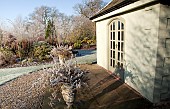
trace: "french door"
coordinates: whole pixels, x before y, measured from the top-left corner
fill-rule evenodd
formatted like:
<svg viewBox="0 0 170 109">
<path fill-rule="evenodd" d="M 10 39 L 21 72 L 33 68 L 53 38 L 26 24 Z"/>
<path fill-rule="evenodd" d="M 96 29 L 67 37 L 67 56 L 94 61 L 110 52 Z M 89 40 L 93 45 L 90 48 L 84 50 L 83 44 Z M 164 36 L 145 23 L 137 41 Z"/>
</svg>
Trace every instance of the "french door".
<svg viewBox="0 0 170 109">
<path fill-rule="evenodd" d="M 119 20 L 115 20 L 111 22 L 109 26 L 109 40 L 110 38 L 109 43 L 109 69 L 110 71 L 114 71 L 117 65 L 118 66 L 122 66 L 123 68 L 124 54 L 124 38 L 125 40 L 124 31 L 124 23 Z"/>
</svg>

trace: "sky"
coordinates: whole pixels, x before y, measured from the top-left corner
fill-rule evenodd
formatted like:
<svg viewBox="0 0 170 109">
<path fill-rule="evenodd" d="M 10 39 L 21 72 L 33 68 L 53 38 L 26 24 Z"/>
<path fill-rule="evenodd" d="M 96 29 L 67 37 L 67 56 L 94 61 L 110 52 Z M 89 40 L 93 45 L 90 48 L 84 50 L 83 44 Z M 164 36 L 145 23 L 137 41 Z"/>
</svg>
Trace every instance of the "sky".
<svg viewBox="0 0 170 109">
<path fill-rule="evenodd" d="M 35 9 L 37 7 L 44 6 L 55 7 L 57 7 L 55 8 L 59 10 L 59 12 L 64 13 L 67 15 L 72 15 L 76 14 L 73 8 L 74 5 L 75 7 L 75 4 L 80 3 L 83 1 L 81 0 L 1 0 L 0 3 L 0 21 L 5 21 L 9 19 L 9 20 L 14 21 L 14 19 L 18 17 L 19 16 L 24 17 L 22 18 L 28 17 L 28 15 L 32 13 Z M 111 1 L 112 0 L 103 0 L 103 1 L 107 2 L 107 3 Z"/>
</svg>

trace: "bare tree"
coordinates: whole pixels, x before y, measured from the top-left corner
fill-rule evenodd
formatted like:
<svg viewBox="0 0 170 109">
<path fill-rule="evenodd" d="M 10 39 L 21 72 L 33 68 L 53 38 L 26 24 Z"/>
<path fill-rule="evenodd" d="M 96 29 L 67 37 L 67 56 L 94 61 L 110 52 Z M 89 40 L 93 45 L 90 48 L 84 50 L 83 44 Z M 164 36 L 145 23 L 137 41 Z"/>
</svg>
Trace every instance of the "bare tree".
<svg viewBox="0 0 170 109">
<path fill-rule="evenodd" d="M 15 21 L 14 21 L 14 28 L 13 28 L 15 32 L 15 34 L 13 34 L 21 39 L 25 36 L 25 22 L 24 19 L 21 16 L 19 16 L 15 19 Z M 16 34 L 16 35 L 15 34 Z"/>
<path fill-rule="evenodd" d="M 45 31 L 47 27 L 48 22 L 49 20 L 54 21 L 54 19 L 58 16 L 57 13 L 58 15 L 58 10 L 53 7 L 42 6 L 34 9 L 36 10 L 31 14 L 30 15 L 30 19 L 29 17 L 30 23 L 31 24 L 33 24 L 28 26 L 33 26 L 33 27 L 38 29 L 37 31 L 36 29 L 36 34 L 38 31 L 39 35 L 43 35 L 43 36 L 45 35 Z"/>
<path fill-rule="evenodd" d="M 0 47 L 2 47 L 2 43 L 3 35 L 3 31 L 0 27 Z"/>
<path fill-rule="evenodd" d="M 73 21 L 75 22 L 73 23 L 74 25 L 73 31 L 72 31 L 74 35 L 73 36 L 78 38 L 74 40 L 83 40 L 85 36 L 86 37 L 89 37 L 87 38 L 92 39 L 93 36 L 95 36 L 95 24 L 93 23 L 88 19 L 81 16 L 75 16 Z"/>
<path fill-rule="evenodd" d="M 77 4 L 73 7 L 76 12 L 81 15 L 87 18 L 89 18 L 99 11 L 106 3 L 102 1 L 104 0 L 83 0 L 83 2 L 78 4 Z"/>
<path fill-rule="evenodd" d="M 12 25 L 10 33 L 17 37 L 17 39 L 21 39 L 26 36 L 26 30 L 25 32 L 26 27 L 25 23 L 26 25 L 26 21 L 20 16 L 17 17 L 13 20 L 15 21 L 12 21 L 8 19 L 7 19 L 9 23 L 13 24 Z"/>
<path fill-rule="evenodd" d="M 59 14 L 56 24 L 57 23 L 56 25 L 58 26 L 58 30 L 57 30 L 59 35 L 62 36 L 62 37 L 65 41 L 73 29 L 73 24 L 74 26 L 73 21 L 73 16 L 68 16 L 62 13 Z"/>
<path fill-rule="evenodd" d="M 95 23 L 90 21 L 89 18 L 99 11 L 106 3 L 102 0 L 83 0 L 82 3 L 77 4 L 73 7 L 74 9 L 80 16 L 77 16 L 73 19 L 75 20 L 73 33 L 74 39 L 75 40 L 81 40 L 81 41 L 85 39 L 92 40 L 93 40 L 94 43 L 96 39 L 95 36 Z"/>
</svg>

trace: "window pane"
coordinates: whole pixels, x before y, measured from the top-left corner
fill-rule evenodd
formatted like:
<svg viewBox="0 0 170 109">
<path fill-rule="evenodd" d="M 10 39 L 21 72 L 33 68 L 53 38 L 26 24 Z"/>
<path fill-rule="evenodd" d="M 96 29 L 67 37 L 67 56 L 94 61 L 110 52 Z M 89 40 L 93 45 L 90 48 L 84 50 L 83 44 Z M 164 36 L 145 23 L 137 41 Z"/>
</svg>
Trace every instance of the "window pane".
<svg viewBox="0 0 170 109">
<path fill-rule="evenodd" d="M 109 52 L 111 53 L 110 56 L 112 59 L 112 50 Z"/>
<path fill-rule="evenodd" d="M 111 46 L 110 44 L 112 50 L 112 41 L 110 42 L 111 44 Z"/>
<path fill-rule="evenodd" d="M 122 41 L 121 44 L 121 51 L 123 51 L 124 45 Z"/>
<path fill-rule="evenodd" d="M 115 22 L 113 22 L 113 30 L 115 30 Z"/>
<path fill-rule="evenodd" d="M 125 24 L 121 23 L 121 29 L 124 29 L 124 25 Z"/>
<path fill-rule="evenodd" d="M 110 25 L 110 30 L 112 30 L 112 25 Z"/>
<path fill-rule="evenodd" d="M 113 40 L 115 40 L 115 32 L 113 32 Z"/>
<path fill-rule="evenodd" d="M 120 30 L 118 33 L 118 40 L 120 40 Z"/>
<path fill-rule="evenodd" d="M 124 41 L 124 31 L 122 31 L 121 34 L 121 40 Z"/>
<path fill-rule="evenodd" d="M 118 30 L 120 30 L 120 25 L 121 27 L 120 21 L 118 21 Z"/>
<path fill-rule="evenodd" d="M 110 66 L 112 66 L 112 58 L 110 61 Z"/>
<path fill-rule="evenodd" d="M 110 35 L 111 37 L 111 41 L 112 39 L 112 31 Z"/>
<path fill-rule="evenodd" d="M 113 41 L 113 49 L 115 49 L 115 41 Z"/>
<path fill-rule="evenodd" d="M 118 42 L 118 50 L 120 50 L 120 42 Z"/>
</svg>

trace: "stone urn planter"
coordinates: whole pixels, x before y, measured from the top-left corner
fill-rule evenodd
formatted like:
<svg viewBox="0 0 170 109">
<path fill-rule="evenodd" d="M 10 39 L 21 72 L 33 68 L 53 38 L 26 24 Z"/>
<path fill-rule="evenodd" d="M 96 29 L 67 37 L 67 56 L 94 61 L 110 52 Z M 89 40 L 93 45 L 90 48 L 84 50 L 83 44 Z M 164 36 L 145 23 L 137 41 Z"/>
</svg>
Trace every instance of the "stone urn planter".
<svg viewBox="0 0 170 109">
<path fill-rule="evenodd" d="M 61 87 L 61 93 L 63 97 L 63 98 L 66 103 L 68 107 L 69 108 L 73 106 L 75 98 L 75 92 L 73 90 L 72 86 L 71 86 L 68 84 L 63 84 Z"/>
</svg>

